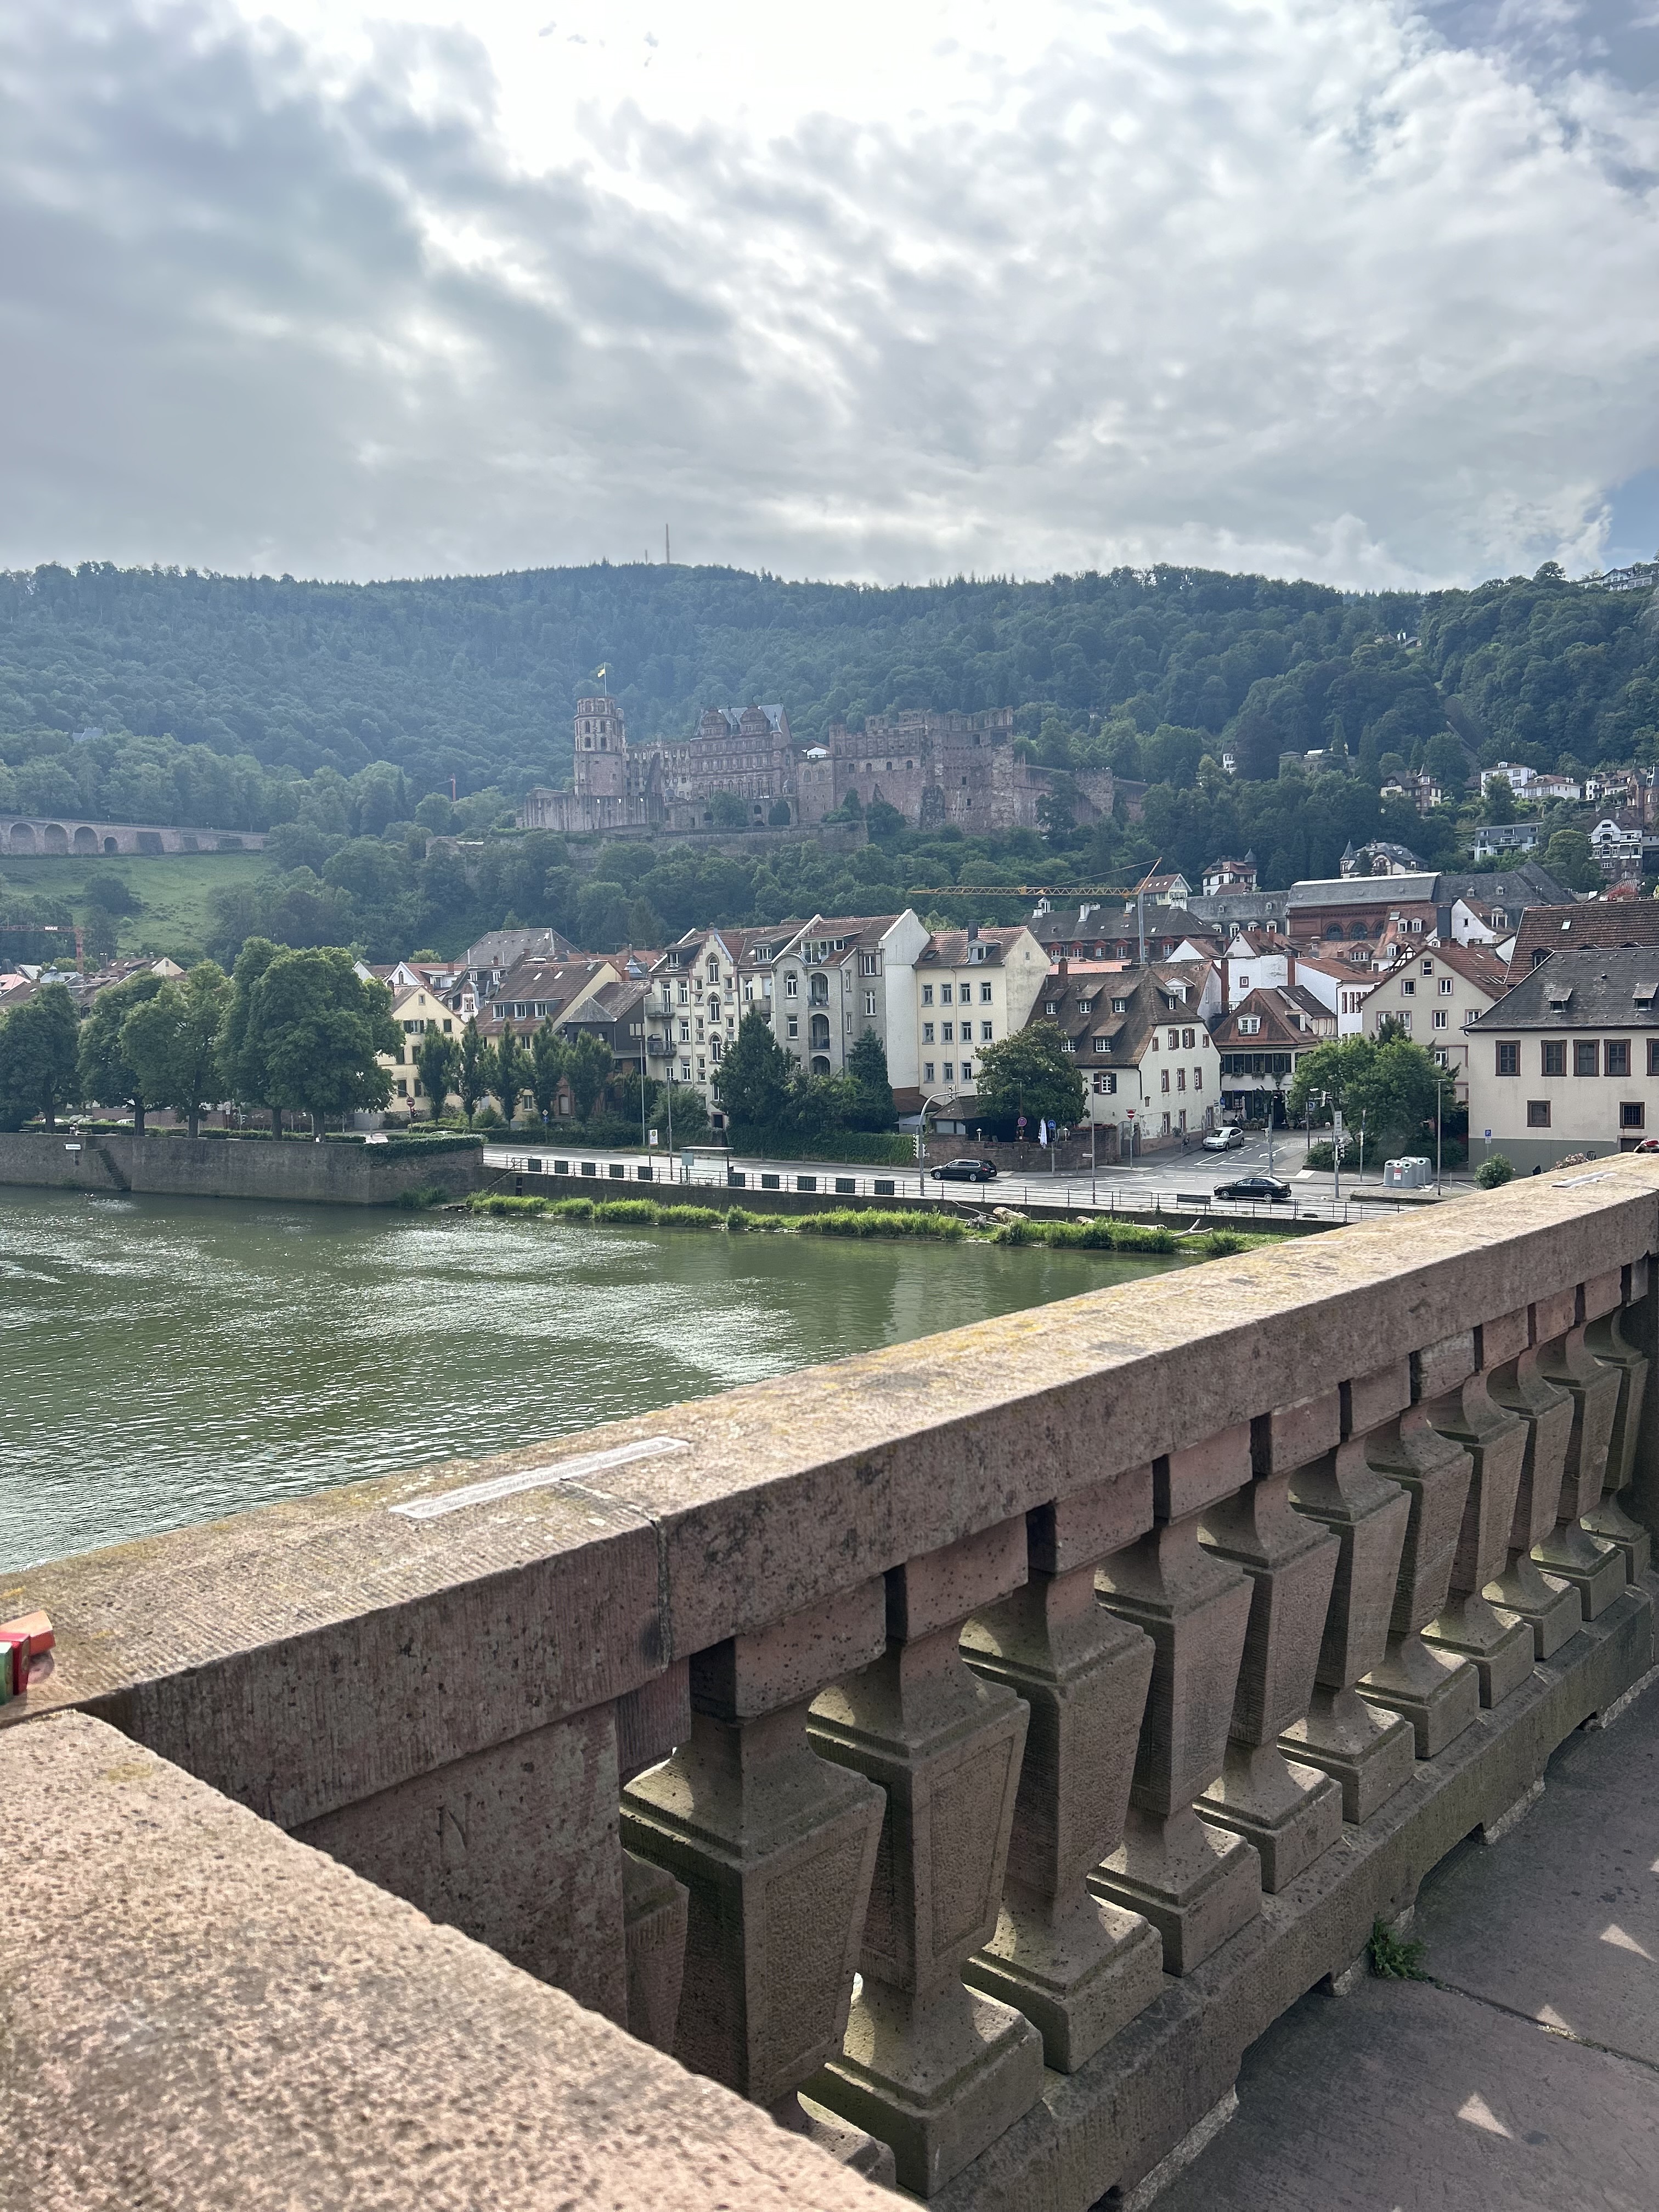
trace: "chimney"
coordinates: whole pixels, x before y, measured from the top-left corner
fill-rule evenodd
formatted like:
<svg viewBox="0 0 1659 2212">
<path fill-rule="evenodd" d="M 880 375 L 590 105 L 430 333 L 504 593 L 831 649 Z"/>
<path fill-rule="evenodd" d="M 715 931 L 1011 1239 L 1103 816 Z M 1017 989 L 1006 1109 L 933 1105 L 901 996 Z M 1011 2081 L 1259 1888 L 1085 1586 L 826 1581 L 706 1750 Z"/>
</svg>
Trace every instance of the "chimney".
<svg viewBox="0 0 1659 2212">
<path fill-rule="evenodd" d="M 1063 957 L 1057 962 L 1056 968 L 1056 972 L 1058 978 L 1064 980 L 1068 975 L 1068 960 Z"/>
<path fill-rule="evenodd" d="M 969 942 L 976 941 L 979 936 L 979 924 L 975 921 L 970 921 L 967 926 L 967 938 Z"/>
</svg>

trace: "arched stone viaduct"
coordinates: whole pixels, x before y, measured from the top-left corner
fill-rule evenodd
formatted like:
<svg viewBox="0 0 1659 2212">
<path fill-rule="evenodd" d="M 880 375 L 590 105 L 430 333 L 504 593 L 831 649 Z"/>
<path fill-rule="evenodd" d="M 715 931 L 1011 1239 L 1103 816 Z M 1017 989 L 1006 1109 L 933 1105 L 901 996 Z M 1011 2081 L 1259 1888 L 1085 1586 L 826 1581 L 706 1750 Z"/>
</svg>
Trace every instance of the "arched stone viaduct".
<svg viewBox="0 0 1659 2212">
<path fill-rule="evenodd" d="M 58 817 L 0 814 L 0 857 L 58 855 L 95 857 L 105 855 L 147 855 L 264 849 L 264 832 L 88 821 L 72 815 Z"/>
</svg>

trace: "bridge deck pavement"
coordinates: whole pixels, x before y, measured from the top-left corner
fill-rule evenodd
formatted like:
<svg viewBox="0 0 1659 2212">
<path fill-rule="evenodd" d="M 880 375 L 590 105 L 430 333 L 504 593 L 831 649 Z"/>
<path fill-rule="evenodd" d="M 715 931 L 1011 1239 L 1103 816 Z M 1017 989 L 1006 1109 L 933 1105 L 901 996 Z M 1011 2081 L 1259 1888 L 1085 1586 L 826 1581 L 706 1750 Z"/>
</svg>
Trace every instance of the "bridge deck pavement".
<svg viewBox="0 0 1659 2212">
<path fill-rule="evenodd" d="M 1512 1831 L 1490 1847 L 1471 1838 L 1423 1887 L 1413 1934 L 1423 1942 L 1425 1983 L 1364 1979 L 1348 1997 L 1314 1991 L 1288 2013 L 1249 2051 L 1238 2080 L 1238 2114 L 1157 2198 L 1158 2212 L 1649 2212 L 1659 2200 L 1659 1693 L 1650 1688 L 1609 1729 L 1571 1735 L 1550 1764 L 1543 1799 Z"/>
</svg>

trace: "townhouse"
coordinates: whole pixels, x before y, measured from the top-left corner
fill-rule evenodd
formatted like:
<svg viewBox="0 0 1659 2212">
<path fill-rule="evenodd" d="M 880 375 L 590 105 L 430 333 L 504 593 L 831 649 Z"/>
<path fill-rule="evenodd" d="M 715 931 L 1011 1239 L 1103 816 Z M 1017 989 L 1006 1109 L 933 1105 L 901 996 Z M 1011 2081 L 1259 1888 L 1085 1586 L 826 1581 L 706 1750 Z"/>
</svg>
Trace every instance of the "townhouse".
<svg viewBox="0 0 1659 2212">
<path fill-rule="evenodd" d="M 386 1071 L 392 1085 L 387 1111 L 396 1118 L 413 1119 L 418 1104 L 434 1120 L 444 1112 L 447 1100 L 434 1102 L 425 1097 L 416 1060 L 421 1042 L 430 1029 L 453 1036 L 465 1024 L 440 995 L 422 981 L 388 985 L 392 992 L 392 1015 L 402 1033 L 403 1042 L 394 1053 L 378 1055 L 378 1064 Z"/>
<path fill-rule="evenodd" d="M 1049 975 L 1049 957 L 1032 931 L 1024 925 L 989 929 L 971 923 L 965 929 L 935 932 L 927 937 L 914 969 L 917 1045 L 915 1106 L 909 1103 L 910 1084 L 901 1085 L 889 1066 L 901 1112 L 918 1110 L 927 1097 L 953 1098 L 969 1107 L 977 1086 L 976 1054 L 1027 1024 Z"/>
<path fill-rule="evenodd" d="M 1632 1148 L 1659 1130 L 1659 946 L 1632 945 L 1557 952 L 1518 978 L 1514 987 L 1469 1025 L 1468 1098 L 1472 1148 L 1502 1153 L 1522 1172 L 1553 1167 L 1564 1155 L 1599 1155 Z"/>
<path fill-rule="evenodd" d="M 1103 1130 L 1112 1130 L 1121 1154 L 1139 1141 L 1176 1137 L 1214 1127 L 1218 1100 L 1216 1052 L 1207 1024 L 1221 1011 L 1222 987 L 1218 969 L 1208 963 L 1172 963 L 1132 968 L 1115 963 L 1073 963 L 1059 962 L 1048 975 L 1030 1018 L 1057 1026 L 1066 1050 L 1075 1054 L 1085 1085 L 1087 1120 Z"/>
<path fill-rule="evenodd" d="M 1509 971 L 1495 950 L 1486 945 L 1436 944 L 1406 959 L 1376 982 L 1364 1002 L 1363 1034 L 1375 1040 L 1385 1022 L 1394 1021 L 1410 1041 L 1424 1047 L 1454 1077 L 1458 1101 L 1468 1104 L 1470 1025 L 1506 993 Z"/>
<path fill-rule="evenodd" d="M 1339 1034 L 1339 1014 L 1300 984 L 1259 986 L 1218 1021 L 1214 1030 L 1220 1108 L 1230 1120 L 1278 1118 L 1275 1102 L 1288 1091 L 1299 1060 Z"/>
</svg>

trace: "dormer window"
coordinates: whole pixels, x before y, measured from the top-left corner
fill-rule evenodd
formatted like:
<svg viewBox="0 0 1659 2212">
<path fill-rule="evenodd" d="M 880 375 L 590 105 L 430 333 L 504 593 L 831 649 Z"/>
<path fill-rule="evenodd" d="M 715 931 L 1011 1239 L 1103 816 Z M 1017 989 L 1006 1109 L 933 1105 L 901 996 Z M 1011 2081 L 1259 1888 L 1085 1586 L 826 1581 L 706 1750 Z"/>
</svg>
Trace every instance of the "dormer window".
<svg viewBox="0 0 1659 2212">
<path fill-rule="evenodd" d="M 1127 1012 L 1128 1000 L 1115 998 L 1111 1002 L 1112 1012 L 1120 1015 Z"/>
<path fill-rule="evenodd" d="M 1245 1016 L 1239 1018 L 1237 1026 L 1240 1036 L 1255 1036 L 1260 1033 L 1261 1026 L 1261 1018 L 1258 1016 Z"/>
</svg>

